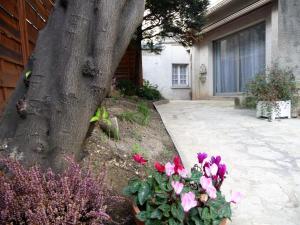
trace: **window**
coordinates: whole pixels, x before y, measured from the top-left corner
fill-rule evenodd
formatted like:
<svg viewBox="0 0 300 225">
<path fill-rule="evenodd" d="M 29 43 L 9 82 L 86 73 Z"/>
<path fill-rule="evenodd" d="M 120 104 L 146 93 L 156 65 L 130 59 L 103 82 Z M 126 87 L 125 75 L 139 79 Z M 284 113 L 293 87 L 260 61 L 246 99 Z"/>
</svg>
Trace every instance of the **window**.
<svg viewBox="0 0 300 225">
<path fill-rule="evenodd" d="M 261 23 L 216 41 L 214 41 L 213 46 L 214 70 L 214 87 L 216 95 L 244 92 L 247 84 L 255 75 L 264 71 L 265 69 L 265 23 Z"/>
<path fill-rule="evenodd" d="M 172 86 L 175 87 L 187 87 L 188 85 L 188 64 L 173 64 L 172 67 Z"/>
</svg>

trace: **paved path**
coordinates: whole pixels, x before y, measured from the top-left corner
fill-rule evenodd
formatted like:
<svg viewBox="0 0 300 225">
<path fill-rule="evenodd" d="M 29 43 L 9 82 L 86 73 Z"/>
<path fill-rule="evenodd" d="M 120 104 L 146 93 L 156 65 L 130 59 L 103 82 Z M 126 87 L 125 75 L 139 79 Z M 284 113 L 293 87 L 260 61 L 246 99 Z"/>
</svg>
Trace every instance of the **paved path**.
<svg viewBox="0 0 300 225">
<path fill-rule="evenodd" d="M 227 193 L 232 190 L 241 191 L 244 197 L 241 203 L 233 208 L 233 220 L 232 225 L 300 225 L 300 119 L 293 119 L 270 122 L 265 120 L 255 119 L 255 111 L 234 109 L 232 101 L 172 101 L 167 104 L 156 106 L 174 142 L 185 165 L 189 168 L 196 163 L 196 153 L 204 151 L 216 155 L 220 154 L 229 167 L 229 175 L 222 190 Z"/>
</svg>

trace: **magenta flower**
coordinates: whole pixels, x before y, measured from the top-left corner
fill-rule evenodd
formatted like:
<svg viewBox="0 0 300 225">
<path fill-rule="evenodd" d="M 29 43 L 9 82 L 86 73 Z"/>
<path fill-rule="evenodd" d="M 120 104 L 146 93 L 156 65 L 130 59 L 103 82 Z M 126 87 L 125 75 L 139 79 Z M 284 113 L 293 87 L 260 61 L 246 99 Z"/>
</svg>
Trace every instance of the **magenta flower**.
<svg viewBox="0 0 300 225">
<path fill-rule="evenodd" d="M 180 181 L 172 181 L 172 183 L 171 184 L 176 194 L 178 195 L 182 192 L 184 185 L 185 184 L 178 182 Z"/>
<path fill-rule="evenodd" d="M 184 168 L 180 169 L 177 170 L 179 171 L 177 171 L 179 175 L 183 178 L 187 178 L 188 176 L 188 170 L 187 170 Z"/>
<path fill-rule="evenodd" d="M 225 164 L 220 164 L 218 167 L 218 176 L 223 180 L 226 173 L 227 169 Z"/>
<path fill-rule="evenodd" d="M 217 157 L 212 156 L 211 159 L 211 164 L 216 163 L 214 164 L 219 165 L 221 161 L 221 157 L 219 156 L 215 156 Z"/>
<path fill-rule="evenodd" d="M 197 154 L 198 160 L 198 161 L 201 165 L 205 159 L 206 159 L 208 155 L 205 153 L 199 153 Z"/>
<path fill-rule="evenodd" d="M 166 163 L 165 167 L 165 171 L 167 176 L 172 176 L 175 172 L 175 165 L 169 162 L 167 163 Z"/>
<path fill-rule="evenodd" d="M 193 192 L 190 192 L 182 194 L 181 199 L 181 204 L 185 212 L 187 212 L 192 208 L 196 207 L 197 206 L 197 202 L 195 198 L 195 194 Z"/>
<path fill-rule="evenodd" d="M 240 202 L 242 198 L 242 194 L 239 192 L 233 192 L 232 194 L 229 202 L 236 204 Z"/>
</svg>

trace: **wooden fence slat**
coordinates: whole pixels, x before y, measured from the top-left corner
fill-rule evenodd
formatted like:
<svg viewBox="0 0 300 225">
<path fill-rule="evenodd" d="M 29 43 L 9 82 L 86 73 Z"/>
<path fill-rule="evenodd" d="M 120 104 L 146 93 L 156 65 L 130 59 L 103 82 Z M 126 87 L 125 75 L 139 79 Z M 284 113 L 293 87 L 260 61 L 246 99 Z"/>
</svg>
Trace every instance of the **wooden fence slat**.
<svg viewBox="0 0 300 225">
<path fill-rule="evenodd" d="M 17 87 L 16 86 L 16 84 L 19 78 L 19 75 L 15 73 L 11 73 L 0 71 L 0 85 L 4 87 L 13 88 Z"/>
<path fill-rule="evenodd" d="M 34 26 L 40 30 L 41 29 L 44 27 L 45 23 L 42 19 L 37 13 L 29 4 L 25 4 L 26 19 L 30 21 Z"/>
<path fill-rule="evenodd" d="M 14 39 L 16 42 L 21 43 L 20 39 L 20 35 L 19 31 L 18 31 L 13 28 L 8 24 L 4 23 L 6 22 L 2 20 L 1 19 L 0 17 L 0 32 L 4 34 L 10 38 Z"/>
<path fill-rule="evenodd" d="M 22 55 L 19 53 L 11 50 L 1 45 L 0 46 L 0 58 L 2 58 L 10 61 L 17 64 L 22 64 Z"/>
<path fill-rule="evenodd" d="M 49 15 L 48 11 L 45 8 L 42 3 L 38 0 L 26 0 L 26 3 L 31 5 L 46 21 Z"/>
<path fill-rule="evenodd" d="M 29 50 L 27 26 L 26 16 L 25 5 L 25 0 L 18 0 L 18 4 L 19 20 L 19 24 L 21 37 L 22 49 L 23 61 L 23 65 L 25 65 L 29 56 L 30 53 Z"/>
<path fill-rule="evenodd" d="M 0 45 L 4 46 L 13 51 L 17 52 L 21 52 L 21 47 L 20 43 L 15 40 L 7 35 L 3 32 L 0 32 Z"/>
<path fill-rule="evenodd" d="M 0 20 L 1 20 L 5 23 L 7 24 L 11 27 L 16 30 L 19 30 L 18 23 L 18 22 L 17 18 L 13 17 L 12 17 L 4 12 L 3 11 L 0 7 Z"/>
<path fill-rule="evenodd" d="M 1 6 L 7 11 L 11 14 L 16 17 L 18 17 L 17 4 L 17 0 L 0 0 L 0 6 Z"/>
<path fill-rule="evenodd" d="M 32 25 L 27 22 L 28 38 L 30 42 L 29 43 L 35 44 L 38 36 L 38 30 L 35 29 Z"/>
</svg>

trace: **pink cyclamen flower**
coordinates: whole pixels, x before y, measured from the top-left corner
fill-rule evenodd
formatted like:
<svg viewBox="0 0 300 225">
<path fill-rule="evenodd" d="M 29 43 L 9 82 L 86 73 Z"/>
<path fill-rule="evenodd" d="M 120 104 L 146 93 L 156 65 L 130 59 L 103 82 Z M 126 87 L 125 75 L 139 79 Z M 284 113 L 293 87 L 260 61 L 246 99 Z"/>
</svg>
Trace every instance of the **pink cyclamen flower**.
<svg viewBox="0 0 300 225">
<path fill-rule="evenodd" d="M 205 172 L 208 177 L 212 176 L 216 176 L 216 175 L 218 171 L 218 165 L 214 163 L 208 167 L 207 165 L 205 168 Z"/>
<path fill-rule="evenodd" d="M 203 175 L 200 179 L 200 183 L 202 187 L 202 188 L 206 190 L 208 187 L 212 185 L 212 179 L 210 178 L 208 178 L 204 176 Z"/>
<path fill-rule="evenodd" d="M 196 207 L 197 206 L 197 202 L 195 198 L 195 194 L 193 192 L 190 192 L 182 194 L 181 199 L 181 204 L 185 212 L 187 212 L 192 208 Z"/>
<path fill-rule="evenodd" d="M 179 171 L 177 171 L 179 175 L 183 178 L 187 178 L 188 176 L 188 170 L 187 170 L 184 168 L 180 169 L 177 170 Z"/>
<path fill-rule="evenodd" d="M 212 179 L 210 178 L 208 178 L 204 176 L 203 175 L 200 179 L 200 183 L 202 187 L 207 193 L 210 198 L 215 199 L 217 197 L 216 194 L 216 190 L 214 186 L 213 187 Z"/>
<path fill-rule="evenodd" d="M 208 156 L 207 153 L 199 153 L 197 154 L 198 160 L 198 161 L 201 165 L 203 162 L 207 157 Z"/>
<path fill-rule="evenodd" d="M 211 199 L 215 199 L 217 197 L 217 193 L 216 188 L 212 185 L 210 186 L 206 189 L 206 191 L 208 195 Z"/>
<path fill-rule="evenodd" d="M 242 198 L 242 194 L 239 192 L 233 192 L 232 194 L 229 202 L 236 204 L 240 202 Z"/>
<path fill-rule="evenodd" d="M 172 181 L 172 183 L 171 184 L 176 194 L 178 195 L 182 192 L 184 185 L 184 184 L 178 181 Z"/>
<path fill-rule="evenodd" d="M 172 176 L 175 172 L 175 165 L 169 162 L 167 163 L 166 163 L 165 167 L 165 171 L 167 176 Z"/>
</svg>

